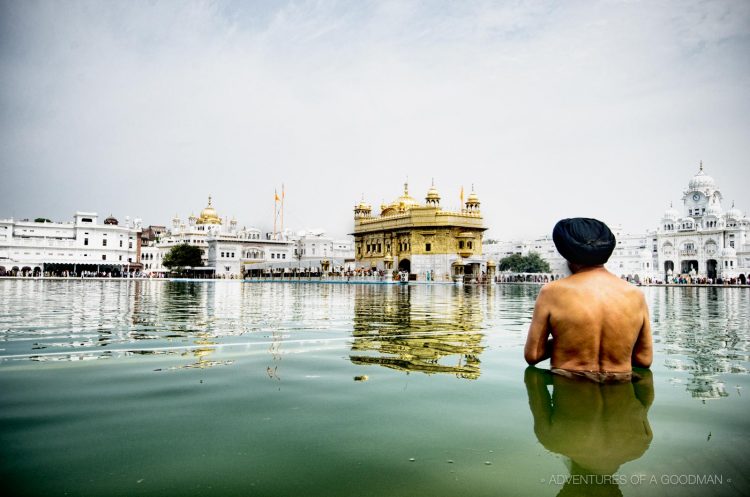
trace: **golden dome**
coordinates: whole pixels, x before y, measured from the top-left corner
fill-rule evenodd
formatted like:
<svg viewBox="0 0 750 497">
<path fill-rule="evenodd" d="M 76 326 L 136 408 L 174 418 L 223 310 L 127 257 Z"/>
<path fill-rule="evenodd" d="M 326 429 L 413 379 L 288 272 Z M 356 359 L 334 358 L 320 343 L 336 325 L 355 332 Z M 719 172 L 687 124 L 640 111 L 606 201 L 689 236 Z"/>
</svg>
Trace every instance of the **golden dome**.
<svg viewBox="0 0 750 497">
<path fill-rule="evenodd" d="M 392 209 L 398 212 L 403 212 L 412 208 L 420 205 L 418 201 L 409 195 L 408 190 L 408 183 L 404 183 L 404 191 L 402 195 L 398 197 L 395 201 L 388 205 L 384 211 Z"/>
<path fill-rule="evenodd" d="M 468 197 L 467 202 L 468 203 L 479 203 L 479 200 L 477 195 L 473 190 Z"/>
<path fill-rule="evenodd" d="M 212 201 L 210 194 L 208 200 L 208 205 L 201 211 L 198 219 L 196 224 L 222 224 L 221 220 L 211 203 Z"/>
</svg>

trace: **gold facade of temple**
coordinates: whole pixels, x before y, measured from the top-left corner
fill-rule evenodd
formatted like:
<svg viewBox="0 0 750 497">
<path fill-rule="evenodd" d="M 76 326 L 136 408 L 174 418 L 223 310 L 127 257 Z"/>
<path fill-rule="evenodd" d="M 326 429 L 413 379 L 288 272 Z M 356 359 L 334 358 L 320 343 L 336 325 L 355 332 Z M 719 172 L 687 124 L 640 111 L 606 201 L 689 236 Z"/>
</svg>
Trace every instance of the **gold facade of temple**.
<svg viewBox="0 0 750 497">
<path fill-rule="evenodd" d="M 473 190 L 459 211 L 443 210 L 440 204 L 440 196 L 434 185 L 429 189 L 423 205 L 409 195 L 408 184 L 404 184 L 403 194 L 389 204 L 381 204 L 380 215 L 373 216 L 371 207 L 363 201 L 354 207 L 355 259 L 359 267 L 366 269 L 409 271 L 413 279 L 444 280 L 467 277 L 478 278 L 488 269 L 494 269 L 493 263 L 487 264 L 482 255 L 482 238 L 485 230 L 478 197 Z"/>
</svg>

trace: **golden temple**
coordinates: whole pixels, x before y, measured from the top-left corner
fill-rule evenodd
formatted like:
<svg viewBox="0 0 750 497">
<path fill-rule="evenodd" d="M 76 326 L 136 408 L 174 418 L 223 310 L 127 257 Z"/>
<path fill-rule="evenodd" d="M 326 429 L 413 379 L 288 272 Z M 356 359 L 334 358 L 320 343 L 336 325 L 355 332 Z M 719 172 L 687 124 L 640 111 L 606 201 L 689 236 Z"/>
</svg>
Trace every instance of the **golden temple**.
<svg viewBox="0 0 750 497">
<path fill-rule="evenodd" d="M 485 229 L 481 214 L 479 198 L 473 189 L 459 211 L 444 210 L 440 203 L 441 197 L 433 182 L 427 193 L 423 205 L 409 194 L 408 183 L 404 183 L 404 192 L 391 203 L 381 205 L 379 215 L 373 215 L 371 206 L 363 200 L 354 207 L 355 260 L 358 267 L 367 270 L 399 271 L 409 273 L 411 279 L 438 281 L 479 279 L 494 271 L 494 263 L 485 261 L 482 254 L 482 240 Z"/>
</svg>

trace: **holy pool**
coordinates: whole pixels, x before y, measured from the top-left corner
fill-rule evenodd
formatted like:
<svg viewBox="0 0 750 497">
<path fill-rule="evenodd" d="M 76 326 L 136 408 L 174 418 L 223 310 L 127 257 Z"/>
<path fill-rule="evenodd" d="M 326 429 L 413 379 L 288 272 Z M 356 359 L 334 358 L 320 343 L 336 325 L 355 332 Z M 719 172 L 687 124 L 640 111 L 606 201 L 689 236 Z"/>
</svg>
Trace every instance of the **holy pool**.
<svg viewBox="0 0 750 497">
<path fill-rule="evenodd" d="M 522 347 L 538 287 L 521 285 L 492 286 L 316 284 L 219 282 L 0 280 L 0 485 L 3 495 L 429 496 L 680 495 L 750 495 L 748 355 L 750 344 L 750 290 L 730 288 L 643 288 L 651 310 L 657 352 L 651 374 L 641 382 L 607 389 L 561 383 L 523 363 Z"/>
</svg>

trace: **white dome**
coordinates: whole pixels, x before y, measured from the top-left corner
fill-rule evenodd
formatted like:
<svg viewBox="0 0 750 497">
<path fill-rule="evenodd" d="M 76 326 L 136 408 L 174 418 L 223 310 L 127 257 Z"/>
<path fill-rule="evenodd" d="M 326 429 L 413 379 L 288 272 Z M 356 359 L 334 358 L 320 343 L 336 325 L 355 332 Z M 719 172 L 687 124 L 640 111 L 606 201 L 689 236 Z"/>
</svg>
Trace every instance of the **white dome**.
<svg viewBox="0 0 750 497">
<path fill-rule="evenodd" d="M 733 204 L 731 209 L 728 210 L 725 214 L 727 218 L 731 218 L 737 220 L 741 219 L 744 217 L 742 212 L 738 209 Z"/>
<path fill-rule="evenodd" d="M 698 173 L 690 180 L 689 185 L 689 190 L 699 190 L 707 188 L 715 188 L 716 184 L 714 179 L 703 171 L 703 165 L 701 161 L 700 169 Z"/>
<path fill-rule="evenodd" d="M 675 221 L 679 218 L 680 214 L 679 211 L 678 211 L 671 206 L 670 207 L 670 208 L 666 210 L 662 219 Z"/>
<path fill-rule="evenodd" d="M 712 216 L 719 217 L 722 213 L 721 206 L 717 203 L 711 203 L 706 210 L 705 216 Z"/>
</svg>

